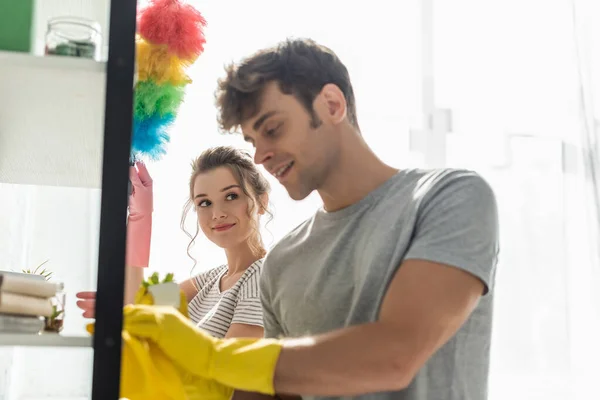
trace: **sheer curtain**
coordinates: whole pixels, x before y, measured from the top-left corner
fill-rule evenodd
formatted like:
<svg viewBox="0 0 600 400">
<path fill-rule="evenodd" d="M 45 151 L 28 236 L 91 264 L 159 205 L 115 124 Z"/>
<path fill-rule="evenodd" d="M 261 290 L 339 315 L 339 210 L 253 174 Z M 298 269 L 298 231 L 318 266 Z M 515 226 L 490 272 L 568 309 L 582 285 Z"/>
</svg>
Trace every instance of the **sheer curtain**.
<svg viewBox="0 0 600 400">
<path fill-rule="evenodd" d="M 589 63 L 592 53 L 590 28 L 600 15 L 591 9 L 593 2 L 576 2 L 577 18 L 573 18 L 573 4 L 569 1 L 490 1 L 455 0 L 451 2 L 437 2 L 434 10 L 436 93 L 437 106 L 452 110 L 453 124 L 447 135 L 447 165 L 474 168 L 489 179 L 498 194 L 500 208 L 501 252 L 498 275 L 490 389 L 490 400 L 510 399 L 587 399 L 596 397 L 595 374 L 597 370 L 600 304 L 596 289 L 600 283 L 598 271 L 597 157 L 596 123 L 591 107 L 592 89 Z"/>
<path fill-rule="evenodd" d="M 573 222 L 573 228 L 585 232 L 587 240 L 583 240 L 578 249 L 580 276 L 571 284 L 572 303 L 574 310 L 570 330 L 573 340 L 573 383 L 576 393 L 577 399 L 589 398 L 596 386 L 598 368 L 597 363 L 600 356 L 600 295 L 598 288 L 600 281 L 600 99 L 600 28 L 598 23 L 600 19 L 600 3 L 592 0 L 572 0 L 572 11 L 574 35 L 576 46 L 578 72 L 579 114 L 580 118 L 579 131 L 581 166 L 582 172 L 579 176 L 581 199 L 579 203 L 581 210 L 579 217 L 585 220 L 583 227 Z"/>
</svg>

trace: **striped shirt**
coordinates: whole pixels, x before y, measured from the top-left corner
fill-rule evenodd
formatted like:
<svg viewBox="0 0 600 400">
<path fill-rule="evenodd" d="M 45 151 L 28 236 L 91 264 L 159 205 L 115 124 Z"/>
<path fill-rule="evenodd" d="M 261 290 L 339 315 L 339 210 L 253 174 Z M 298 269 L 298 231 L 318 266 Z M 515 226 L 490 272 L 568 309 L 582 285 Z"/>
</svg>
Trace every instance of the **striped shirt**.
<svg viewBox="0 0 600 400">
<path fill-rule="evenodd" d="M 215 337 L 220 338 L 224 337 L 229 329 L 230 325 L 235 323 L 253 325 L 263 327 L 262 310 L 260 299 L 259 281 L 263 258 L 253 263 L 233 286 L 221 293 L 220 284 L 222 276 L 229 270 L 226 264 L 208 271 L 195 277 L 193 282 L 199 290 L 197 295 L 188 303 L 188 311 L 191 319 L 196 325 Z"/>
</svg>

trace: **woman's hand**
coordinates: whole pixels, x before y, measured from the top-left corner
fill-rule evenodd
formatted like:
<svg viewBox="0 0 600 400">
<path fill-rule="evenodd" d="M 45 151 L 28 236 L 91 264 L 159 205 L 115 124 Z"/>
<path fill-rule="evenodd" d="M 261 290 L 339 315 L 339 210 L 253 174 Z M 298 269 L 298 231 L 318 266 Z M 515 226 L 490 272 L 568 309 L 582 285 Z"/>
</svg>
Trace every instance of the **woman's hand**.
<svg viewBox="0 0 600 400">
<path fill-rule="evenodd" d="M 96 291 L 85 291 L 83 292 L 79 292 L 75 295 L 79 299 L 76 303 L 77 306 L 84 311 L 82 315 L 86 318 L 95 318 L 95 309 Z"/>
<path fill-rule="evenodd" d="M 129 213 L 127 227 L 126 265 L 133 267 L 147 267 L 149 263 L 149 257 L 151 241 L 152 216 L 153 208 L 153 182 L 144 164 L 140 162 L 136 162 L 135 166 L 130 167 L 130 178 L 133 188 L 133 192 L 129 199 Z"/>
<path fill-rule="evenodd" d="M 129 198 L 129 216 L 150 215 L 153 211 L 153 181 L 144 163 L 136 161 L 135 166 L 130 166 L 129 170 L 130 178 L 133 188 L 132 194 Z"/>
</svg>

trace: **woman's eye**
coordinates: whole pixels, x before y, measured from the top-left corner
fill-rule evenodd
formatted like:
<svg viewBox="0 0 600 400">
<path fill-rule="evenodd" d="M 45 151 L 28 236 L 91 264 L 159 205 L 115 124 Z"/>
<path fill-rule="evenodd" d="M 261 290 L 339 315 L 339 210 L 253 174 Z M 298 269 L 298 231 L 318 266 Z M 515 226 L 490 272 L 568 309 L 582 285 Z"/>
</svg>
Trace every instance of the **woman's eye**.
<svg viewBox="0 0 600 400">
<path fill-rule="evenodd" d="M 238 198 L 239 196 L 235 193 L 231 193 L 226 196 L 226 200 L 234 200 Z"/>
<path fill-rule="evenodd" d="M 206 200 L 204 200 L 200 201 L 197 205 L 197 207 L 207 207 L 211 204 L 210 201 Z"/>
</svg>

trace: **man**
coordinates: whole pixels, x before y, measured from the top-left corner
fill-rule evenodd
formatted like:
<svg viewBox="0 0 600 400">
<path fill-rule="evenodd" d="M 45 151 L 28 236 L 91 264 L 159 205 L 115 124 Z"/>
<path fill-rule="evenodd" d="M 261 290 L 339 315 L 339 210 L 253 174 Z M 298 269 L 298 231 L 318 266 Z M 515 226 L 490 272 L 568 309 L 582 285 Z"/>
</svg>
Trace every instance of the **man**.
<svg viewBox="0 0 600 400">
<path fill-rule="evenodd" d="M 136 307 L 126 310 L 125 324 L 134 332 L 156 341 L 165 353 L 191 373 L 240 390 L 295 395 L 311 398 L 359 396 L 363 399 L 442 400 L 485 400 L 487 393 L 494 279 L 498 249 L 497 207 L 490 185 L 473 172 L 458 170 L 397 170 L 380 161 L 364 141 L 358 123 L 354 95 L 347 69 L 332 51 L 309 40 L 290 40 L 260 52 L 227 70 L 227 76 L 219 82 L 217 97 L 221 127 L 228 132 L 241 128 L 244 138 L 255 147 L 255 162 L 262 165 L 279 180 L 293 199 L 301 200 L 317 189 L 324 207 L 286 236 L 274 247 L 265 260 L 261 284 L 266 336 L 273 339 L 220 341 L 211 339 L 170 311 Z"/>
</svg>

